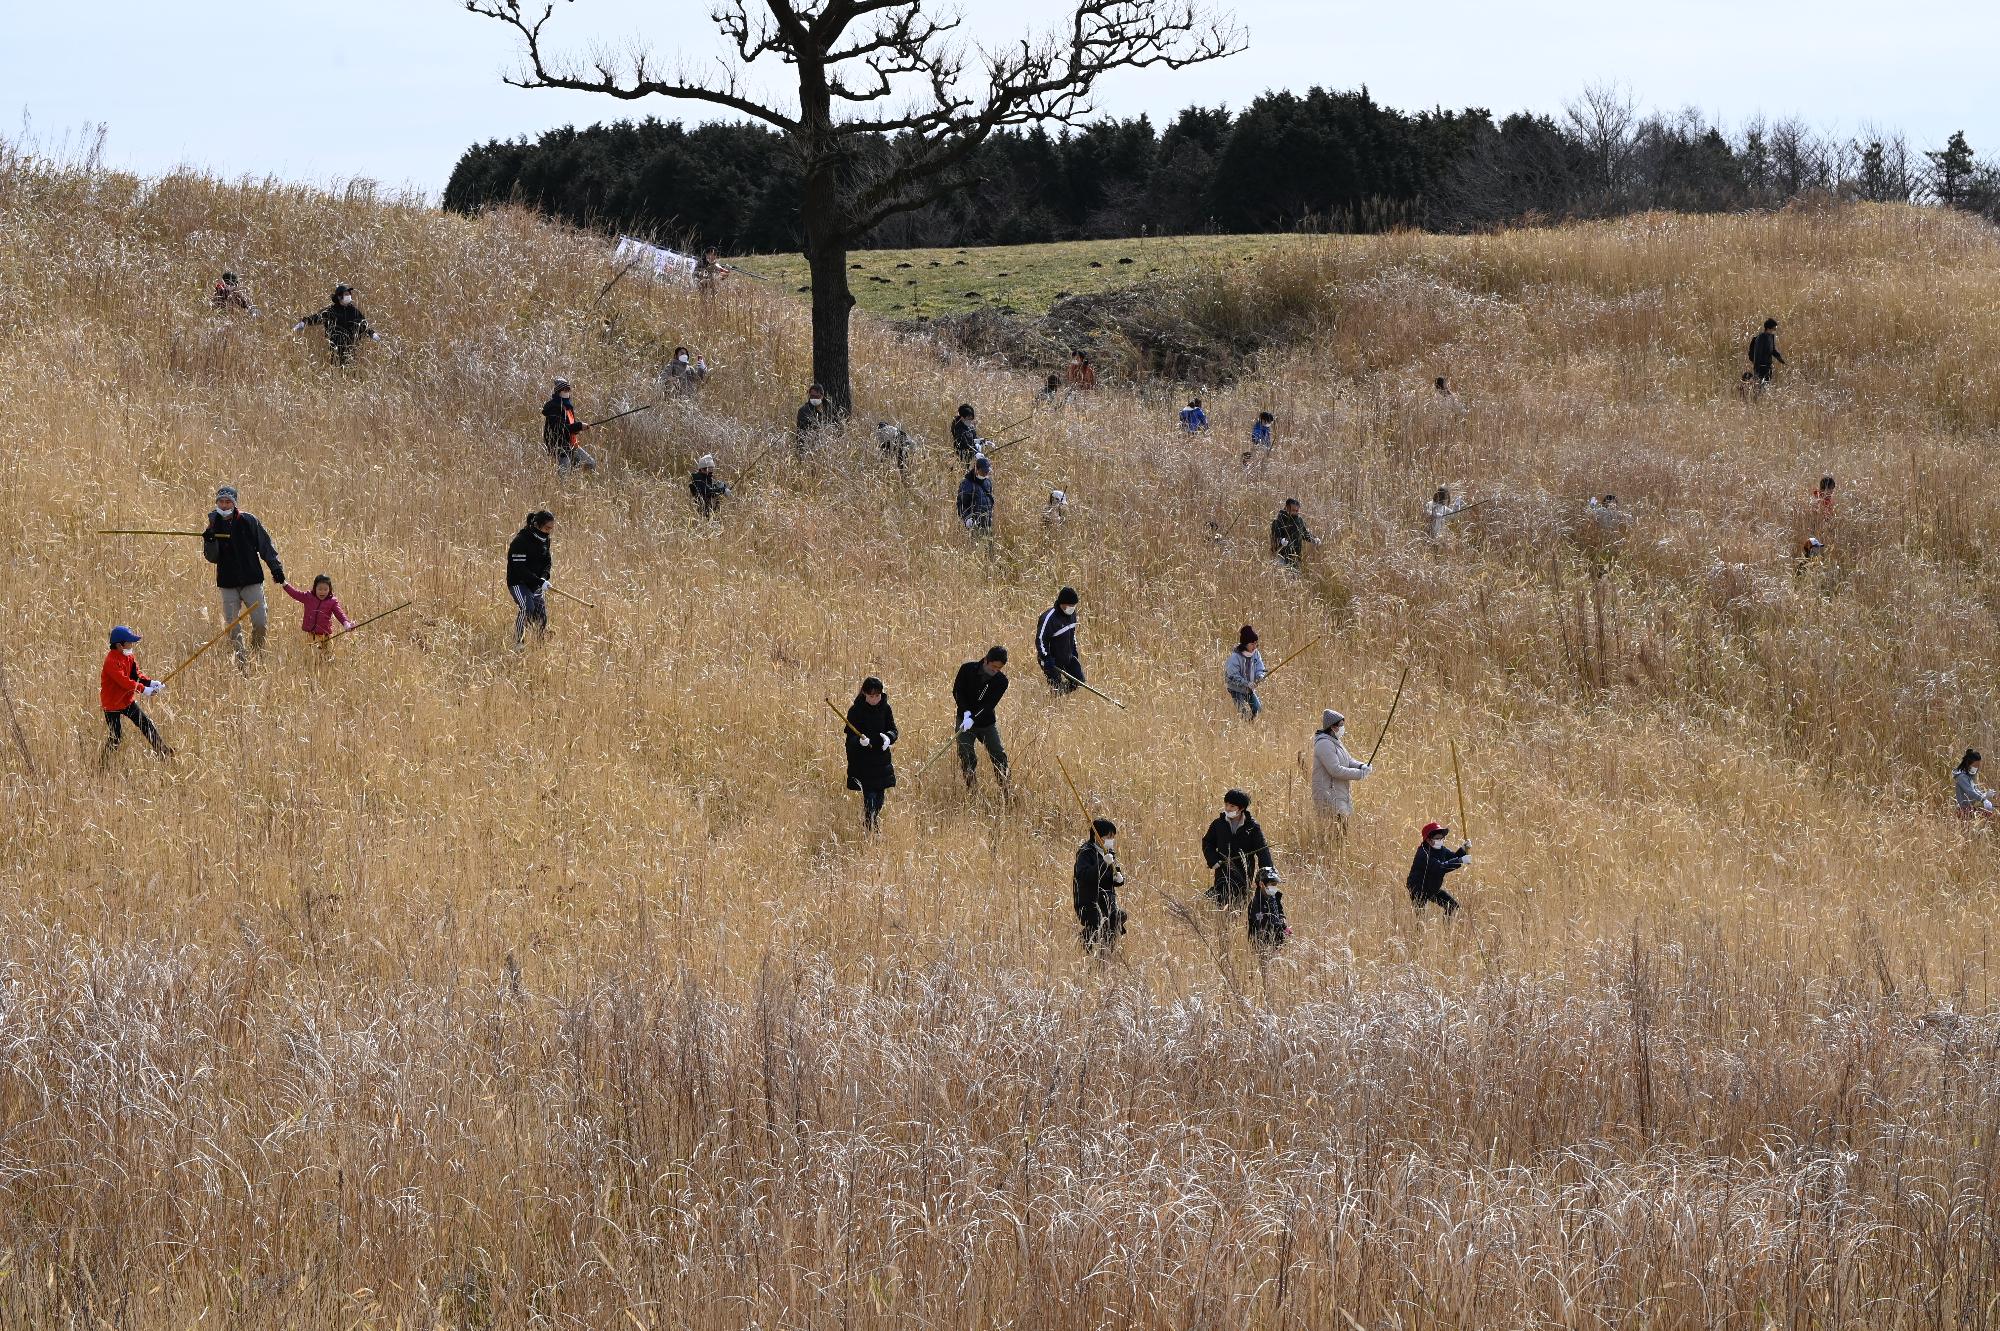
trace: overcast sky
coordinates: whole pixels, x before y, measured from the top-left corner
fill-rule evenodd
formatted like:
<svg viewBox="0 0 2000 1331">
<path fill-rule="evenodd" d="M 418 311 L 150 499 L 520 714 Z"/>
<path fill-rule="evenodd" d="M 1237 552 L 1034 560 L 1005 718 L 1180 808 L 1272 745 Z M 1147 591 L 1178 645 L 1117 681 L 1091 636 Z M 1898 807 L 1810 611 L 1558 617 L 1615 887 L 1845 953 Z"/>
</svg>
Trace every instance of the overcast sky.
<svg viewBox="0 0 2000 1331">
<path fill-rule="evenodd" d="M 1646 5 L 1587 0 L 1438 0 L 1353 4 L 1340 0 L 1222 0 L 1250 32 L 1250 52 L 1202 69 L 1124 73 L 1107 81 L 1098 100 L 1104 112 L 1166 119 L 1186 104 L 1241 106 L 1264 89 L 1369 86 L 1380 101 L 1409 111 L 1436 105 L 1555 111 L 1589 83 L 1621 84 L 1648 108 L 1695 107 L 1734 125 L 1753 115 L 1798 116 L 1848 136 L 1871 124 L 1902 129 L 1922 148 L 1963 127 L 1980 154 L 2000 156 L 2000 101 L 1991 96 L 1991 70 L 2000 46 L 2000 3 L 1953 0 L 1895 11 L 1878 0 L 1813 0 L 1808 4 L 1760 5 L 1739 0 L 1668 0 Z M 223 173 L 326 181 L 364 176 L 437 194 L 467 144 L 626 115 L 702 118 L 700 109 L 506 88 L 499 77 L 517 58 L 509 30 L 441 0 L 0 0 L 0 136 L 22 138 L 24 119 L 43 149 L 74 141 L 85 122 L 108 126 L 107 162 L 153 174 L 186 163 Z M 549 31 L 567 48 L 640 39 L 656 50 L 712 61 L 721 51 L 706 16 L 713 0 L 560 0 Z M 1067 8 L 1062 0 L 967 0 L 971 30 L 991 41 L 1047 24 Z"/>
</svg>

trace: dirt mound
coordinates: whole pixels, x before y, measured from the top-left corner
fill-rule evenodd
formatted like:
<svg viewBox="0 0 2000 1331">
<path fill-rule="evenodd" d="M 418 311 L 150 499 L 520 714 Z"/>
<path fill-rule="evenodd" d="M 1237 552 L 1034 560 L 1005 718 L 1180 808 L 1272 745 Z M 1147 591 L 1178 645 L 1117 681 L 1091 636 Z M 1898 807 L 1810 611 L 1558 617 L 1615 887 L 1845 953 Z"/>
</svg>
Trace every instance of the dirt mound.
<svg viewBox="0 0 2000 1331">
<path fill-rule="evenodd" d="M 1262 343 L 1209 330 L 1180 311 L 1180 302 L 1170 288 L 1156 285 L 1064 297 L 1040 318 L 992 308 L 904 324 L 909 330 L 926 332 L 963 352 L 1018 367 L 1061 369 L 1074 348 L 1087 348 L 1100 371 L 1124 380 L 1153 379 L 1214 385 L 1231 382 L 1242 374 Z"/>
</svg>

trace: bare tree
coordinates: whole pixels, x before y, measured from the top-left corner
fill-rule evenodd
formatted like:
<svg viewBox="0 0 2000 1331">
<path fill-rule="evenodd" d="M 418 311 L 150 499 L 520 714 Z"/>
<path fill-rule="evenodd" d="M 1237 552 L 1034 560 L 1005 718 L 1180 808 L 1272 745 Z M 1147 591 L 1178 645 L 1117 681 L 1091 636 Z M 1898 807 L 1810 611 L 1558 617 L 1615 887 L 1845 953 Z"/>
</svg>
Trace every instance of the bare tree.
<svg viewBox="0 0 2000 1331">
<path fill-rule="evenodd" d="M 1564 105 L 1565 116 L 1572 133 L 1583 143 L 1594 166 L 1602 199 L 1599 210 L 1610 214 L 1622 208 L 1629 183 L 1629 168 L 1639 117 L 1638 105 L 1629 90 L 1616 86 L 1597 84 L 1587 87 L 1581 97 Z"/>
<path fill-rule="evenodd" d="M 715 0 L 709 18 L 734 49 L 732 65 L 713 78 L 682 69 L 660 77 L 649 53 L 575 60 L 555 55 L 544 44 L 554 1 L 465 0 L 468 11 L 512 26 L 525 43 L 525 68 L 507 81 L 521 87 L 588 91 L 624 100 L 660 97 L 717 106 L 772 125 L 788 137 L 798 156 L 803 185 L 802 219 L 812 286 L 814 374 L 840 413 L 851 411 L 848 251 L 884 219 L 921 208 L 973 183 L 969 168 L 978 148 L 998 129 L 1038 122 L 1073 123 L 1092 111 L 1096 82 L 1110 71 L 1158 66 L 1177 69 L 1243 50 L 1243 31 L 1200 0 L 1074 0 L 1063 28 L 993 49 L 967 49 L 956 37 L 963 12 L 926 13 L 926 0 Z M 740 75 L 768 58 L 794 69 L 797 99 L 778 105 L 747 90 Z"/>
</svg>

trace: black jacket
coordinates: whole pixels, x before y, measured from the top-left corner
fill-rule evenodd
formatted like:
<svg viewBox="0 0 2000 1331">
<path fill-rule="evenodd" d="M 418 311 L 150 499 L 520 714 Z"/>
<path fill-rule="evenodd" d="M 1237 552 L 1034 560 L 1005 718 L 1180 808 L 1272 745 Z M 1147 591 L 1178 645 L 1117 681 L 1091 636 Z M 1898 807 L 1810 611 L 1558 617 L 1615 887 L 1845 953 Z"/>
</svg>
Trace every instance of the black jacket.
<svg viewBox="0 0 2000 1331">
<path fill-rule="evenodd" d="M 268 564 L 273 577 L 282 583 L 285 577 L 279 556 L 261 521 L 238 508 L 230 519 L 211 509 L 204 537 L 204 557 L 216 567 L 216 586 L 224 588 L 237 588 L 265 582 L 262 564 Z M 216 539 L 218 534 L 226 534 L 228 539 Z"/>
<path fill-rule="evenodd" d="M 982 478 L 970 470 L 961 482 L 957 492 L 956 509 L 960 521 L 970 527 L 990 528 L 993 520 L 995 501 L 990 477 Z"/>
<path fill-rule="evenodd" d="M 844 730 L 846 744 L 847 788 L 853 790 L 868 788 L 889 789 L 897 785 L 891 751 L 882 745 L 882 736 L 885 732 L 893 743 L 899 735 L 890 701 L 885 691 L 881 703 L 871 706 L 858 695 L 846 714 L 847 723 L 869 737 L 870 744 L 864 748 L 852 731 Z"/>
<path fill-rule="evenodd" d="M 963 664 L 955 677 L 952 694 L 958 716 L 970 712 L 976 728 L 996 724 L 995 712 L 1008 687 L 1009 679 L 1004 670 L 989 676 L 985 673 L 983 662 L 971 661 Z"/>
<path fill-rule="evenodd" d="M 960 462 L 965 465 L 970 466 L 975 456 L 979 452 L 977 430 L 974 422 L 963 417 L 954 417 L 950 429 L 952 444 Z"/>
<path fill-rule="evenodd" d="M 539 590 L 552 571 L 552 554 L 548 536 L 525 525 L 512 540 L 508 549 L 506 582 L 509 587 L 518 586 L 532 590 Z"/>
<path fill-rule="evenodd" d="M 1467 854 L 1463 847 L 1459 850 L 1433 849 L 1427 841 L 1419 846 L 1408 874 L 1406 884 L 1411 894 L 1422 896 L 1440 891 L 1446 875 L 1463 867 Z"/>
<path fill-rule="evenodd" d="M 730 493 L 729 485 L 718 480 L 712 473 L 697 470 L 690 475 L 689 490 L 704 516 L 712 516 L 719 508 L 721 500 Z"/>
<path fill-rule="evenodd" d="M 799 407 L 796 417 L 796 430 L 803 443 L 816 432 L 830 426 L 834 420 L 833 413 L 829 405 L 823 405 L 816 411 L 809 400 Z"/>
<path fill-rule="evenodd" d="M 306 316 L 300 321 L 308 325 L 325 325 L 328 341 L 335 346 L 351 348 L 360 336 L 374 336 L 374 331 L 357 305 L 343 305 L 334 303 L 315 313 Z"/>
<path fill-rule="evenodd" d="M 559 394 L 552 394 L 542 409 L 545 419 L 544 444 L 550 451 L 567 452 L 574 448 L 576 438 L 585 428 L 584 423 L 573 419 L 573 402 L 565 402 Z"/>
<path fill-rule="evenodd" d="M 1304 547 L 1312 539 L 1302 515 L 1296 515 L 1281 511 L 1271 523 L 1271 540 L 1273 553 L 1295 562 L 1302 554 Z"/>
<path fill-rule="evenodd" d="M 1073 903 L 1080 926 L 1088 933 L 1109 924 L 1117 932 L 1123 932 L 1121 914 L 1117 900 L 1117 888 L 1123 881 L 1123 876 L 1114 859 L 1104 853 L 1093 838 L 1078 847 L 1073 870 Z"/>
<path fill-rule="evenodd" d="M 1038 662 L 1045 662 L 1068 670 L 1073 676 L 1080 673 L 1080 657 L 1076 644 L 1077 616 L 1072 612 L 1067 614 L 1056 607 L 1050 607 L 1039 620 L 1035 640 L 1035 648 Z"/>
<path fill-rule="evenodd" d="M 1219 816 L 1212 823 L 1202 839 L 1203 859 L 1214 872 L 1213 890 L 1217 895 L 1239 900 L 1249 893 L 1254 876 L 1262 869 L 1275 867 L 1272 856 L 1261 827 L 1247 812 L 1241 824 L 1232 831 L 1227 820 Z"/>
<path fill-rule="evenodd" d="M 1774 361 L 1784 364 L 1784 359 L 1776 347 L 1776 333 L 1769 331 L 1760 331 L 1750 342 L 1748 352 L 1749 358 L 1755 368 L 1768 370 Z"/>
<path fill-rule="evenodd" d="M 1247 911 L 1248 934 L 1253 944 L 1269 947 L 1281 946 L 1288 941 L 1290 933 L 1281 891 L 1260 889 L 1254 892 Z"/>
</svg>

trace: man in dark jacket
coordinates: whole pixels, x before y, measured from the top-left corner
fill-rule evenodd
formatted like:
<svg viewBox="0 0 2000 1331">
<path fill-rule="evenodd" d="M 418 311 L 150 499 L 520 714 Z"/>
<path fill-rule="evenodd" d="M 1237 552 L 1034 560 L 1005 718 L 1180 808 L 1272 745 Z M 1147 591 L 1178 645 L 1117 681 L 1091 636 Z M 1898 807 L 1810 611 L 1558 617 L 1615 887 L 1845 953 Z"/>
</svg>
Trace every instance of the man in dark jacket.
<svg viewBox="0 0 2000 1331">
<path fill-rule="evenodd" d="M 297 332 L 310 325 L 323 325 L 336 365 L 348 365 L 359 337 L 365 336 L 372 340 L 380 340 L 355 302 L 355 290 L 343 282 L 334 288 L 329 306 L 296 322 L 292 331 Z"/>
<path fill-rule="evenodd" d="M 835 427 L 837 418 L 821 384 L 815 383 L 809 386 L 807 401 L 798 410 L 795 422 L 794 448 L 797 456 L 803 459 L 815 451 L 820 444 L 823 433 Z"/>
<path fill-rule="evenodd" d="M 690 480 L 689 490 L 703 517 L 712 518 L 719 509 L 722 499 L 731 493 L 729 484 L 718 481 L 715 474 L 716 462 L 713 454 L 700 457 Z"/>
<path fill-rule="evenodd" d="M 1448 918 L 1459 908 L 1459 903 L 1442 886 L 1446 875 L 1465 866 L 1469 859 L 1470 843 L 1464 841 L 1456 851 L 1445 848 L 1450 829 L 1433 821 L 1422 828 L 1422 838 L 1407 877 L 1406 884 L 1413 906 L 1419 910 L 1431 903 L 1439 904 Z"/>
<path fill-rule="evenodd" d="M 281 584 L 286 579 L 279 556 L 261 521 L 238 507 L 238 492 L 234 486 L 220 486 L 204 534 L 204 557 L 216 567 L 216 583 L 220 590 L 224 622 L 234 625 L 238 616 L 249 606 L 252 627 L 251 648 L 260 653 L 265 649 L 268 621 L 264 590 L 264 565 Z M 239 667 L 247 661 L 241 626 L 231 628 L 232 644 Z"/>
<path fill-rule="evenodd" d="M 551 538 L 555 521 L 554 515 L 546 510 L 538 510 L 530 513 L 508 548 L 506 578 L 509 593 L 517 607 L 516 647 L 524 645 L 527 630 L 532 625 L 539 636 L 547 631 L 548 619 L 545 597 L 552 569 Z"/>
<path fill-rule="evenodd" d="M 865 679 L 845 716 L 847 788 L 862 793 L 865 830 L 872 832 L 880 831 L 880 818 L 887 790 L 897 785 L 891 751 L 900 734 L 881 679 L 872 676 Z"/>
<path fill-rule="evenodd" d="M 966 529 L 976 535 L 990 535 L 993 525 L 995 501 L 991 477 L 991 464 L 982 454 L 976 458 L 971 469 L 961 481 L 956 498 L 957 516 Z"/>
<path fill-rule="evenodd" d="M 1035 640 L 1036 658 L 1052 689 L 1061 694 L 1071 693 L 1084 678 L 1076 638 L 1079 596 L 1073 588 L 1066 586 L 1061 589 L 1052 608 L 1044 612 L 1038 623 Z"/>
<path fill-rule="evenodd" d="M 1077 850 L 1073 874 L 1073 902 L 1080 928 L 1081 943 L 1087 956 L 1109 956 L 1126 930 L 1126 913 L 1118 906 L 1117 889 L 1126 880 L 1115 858 L 1116 827 L 1109 819 L 1097 819 L 1092 822 L 1091 835 Z"/>
<path fill-rule="evenodd" d="M 570 382 L 565 377 L 556 377 L 552 393 L 542 409 L 545 420 L 544 447 L 556 461 L 559 473 L 566 473 L 574 469 L 595 470 L 595 459 L 577 443 L 578 437 L 590 427 L 577 419 Z"/>
<path fill-rule="evenodd" d="M 1760 331 L 1749 343 L 1748 354 L 1752 367 L 1755 391 L 1760 394 L 1772 381 L 1774 363 L 1785 363 L 1785 359 L 1778 350 L 1776 340 L 1778 321 L 1774 318 L 1766 318 Z"/>
<path fill-rule="evenodd" d="M 985 745 L 1003 793 L 1007 788 L 1009 764 L 997 726 L 996 710 L 1010 683 L 1004 669 L 1009 655 L 1004 646 L 994 645 L 981 660 L 965 662 L 955 676 L 952 692 L 954 703 L 960 719 L 956 744 L 963 776 L 969 790 L 974 786 L 977 764 L 976 743 Z"/>
<path fill-rule="evenodd" d="M 1300 502 L 1295 498 L 1288 498 L 1279 514 L 1272 521 L 1270 535 L 1271 554 L 1289 567 L 1297 569 L 1301 566 L 1304 548 L 1307 544 L 1318 545 L 1320 541 L 1310 533 L 1302 516 Z"/>
<path fill-rule="evenodd" d="M 1239 789 L 1231 789 L 1223 796 L 1223 811 L 1212 823 L 1202 839 L 1203 858 L 1214 874 L 1209 895 L 1218 907 L 1240 907 L 1249 897 L 1254 879 L 1264 870 L 1275 871 L 1272 855 L 1260 826 L 1249 814 L 1250 796 Z"/>
<path fill-rule="evenodd" d="M 225 271 L 212 290 L 211 297 L 211 308 L 226 311 L 240 311 L 255 317 L 260 313 L 249 300 L 245 290 L 234 272 Z"/>
<path fill-rule="evenodd" d="M 987 441 L 978 436 L 975 409 L 971 404 L 962 404 L 951 423 L 950 434 L 955 452 L 961 464 L 970 467 L 975 458 L 983 454 Z"/>
</svg>

